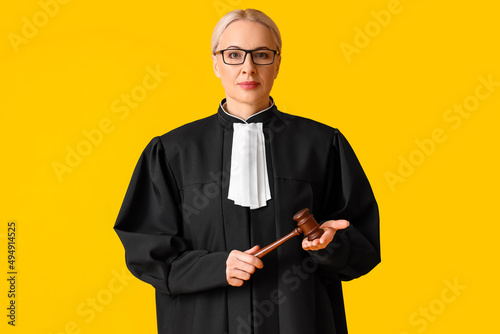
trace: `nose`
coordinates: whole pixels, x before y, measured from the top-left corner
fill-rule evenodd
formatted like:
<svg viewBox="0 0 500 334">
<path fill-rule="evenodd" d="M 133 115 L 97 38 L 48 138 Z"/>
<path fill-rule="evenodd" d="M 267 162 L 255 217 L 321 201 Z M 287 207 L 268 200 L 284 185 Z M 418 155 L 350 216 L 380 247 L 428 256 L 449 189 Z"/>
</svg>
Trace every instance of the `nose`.
<svg viewBox="0 0 500 334">
<path fill-rule="evenodd" d="M 252 56 L 251 53 L 247 53 L 246 58 L 243 64 L 241 64 L 242 68 L 241 69 L 243 73 L 255 73 L 256 69 L 255 65 L 252 60 Z"/>
</svg>

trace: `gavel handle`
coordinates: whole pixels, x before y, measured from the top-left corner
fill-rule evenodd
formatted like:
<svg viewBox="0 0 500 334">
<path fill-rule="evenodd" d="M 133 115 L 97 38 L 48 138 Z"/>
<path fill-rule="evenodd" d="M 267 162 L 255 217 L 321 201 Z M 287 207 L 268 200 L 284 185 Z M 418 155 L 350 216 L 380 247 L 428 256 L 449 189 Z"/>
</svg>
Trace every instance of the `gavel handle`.
<svg viewBox="0 0 500 334">
<path fill-rule="evenodd" d="M 278 240 L 263 248 L 257 252 L 254 256 L 261 258 L 265 255 L 273 250 L 285 242 L 294 237 L 297 236 L 303 232 L 300 228 L 295 228 L 292 232 Z"/>
</svg>

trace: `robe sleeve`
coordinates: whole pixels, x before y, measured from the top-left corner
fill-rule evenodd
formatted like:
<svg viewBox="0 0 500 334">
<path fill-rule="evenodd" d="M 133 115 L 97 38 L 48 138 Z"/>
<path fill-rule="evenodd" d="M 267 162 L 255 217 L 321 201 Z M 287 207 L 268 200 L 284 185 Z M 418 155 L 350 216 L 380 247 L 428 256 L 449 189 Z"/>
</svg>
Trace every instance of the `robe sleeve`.
<svg viewBox="0 0 500 334">
<path fill-rule="evenodd" d="M 131 273 L 139 279 L 148 283 L 160 291 L 171 295 L 196 292 L 229 285 L 226 279 L 225 267 L 229 252 L 211 252 L 199 249 L 193 249 L 191 241 L 183 237 L 181 202 L 181 198 L 177 183 L 171 170 L 160 137 L 155 137 L 149 143 L 142 153 L 134 171 L 114 227 L 124 247 L 126 264 Z"/>
<path fill-rule="evenodd" d="M 336 128 L 327 163 L 327 175 L 325 179 L 324 189 L 319 220 L 323 222 L 329 220 L 347 219 L 350 223 L 348 228 L 337 231 L 331 243 L 324 249 L 316 251 L 308 251 L 319 264 L 320 268 L 327 276 L 332 275 L 343 281 L 355 279 L 369 272 L 381 261 L 380 252 L 379 229 L 379 217 L 378 206 L 368 180 L 354 152 L 346 139 Z"/>
</svg>

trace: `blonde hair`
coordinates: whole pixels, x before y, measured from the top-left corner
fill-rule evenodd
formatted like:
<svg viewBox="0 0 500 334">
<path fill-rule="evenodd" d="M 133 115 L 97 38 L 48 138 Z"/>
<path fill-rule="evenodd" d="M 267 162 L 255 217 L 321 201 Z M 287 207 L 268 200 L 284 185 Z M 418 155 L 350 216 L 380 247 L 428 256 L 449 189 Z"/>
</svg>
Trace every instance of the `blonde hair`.
<svg viewBox="0 0 500 334">
<path fill-rule="evenodd" d="M 260 10 L 252 9 L 249 8 L 244 10 L 242 9 L 237 9 L 232 11 L 228 13 L 218 21 L 213 31 L 211 39 L 211 48 L 212 54 L 214 54 L 219 44 L 220 37 L 229 24 L 236 21 L 240 20 L 244 20 L 261 23 L 269 28 L 273 36 L 275 42 L 277 46 L 277 50 L 281 53 L 282 43 L 280 32 L 277 26 L 273 20 L 268 16 Z"/>
</svg>

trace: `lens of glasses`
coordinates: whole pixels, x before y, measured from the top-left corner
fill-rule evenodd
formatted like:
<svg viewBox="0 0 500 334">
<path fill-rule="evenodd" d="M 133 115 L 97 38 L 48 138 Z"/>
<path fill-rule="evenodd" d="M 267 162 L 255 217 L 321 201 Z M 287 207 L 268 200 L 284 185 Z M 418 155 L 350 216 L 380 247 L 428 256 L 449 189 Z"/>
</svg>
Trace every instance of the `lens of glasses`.
<svg viewBox="0 0 500 334">
<path fill-rule="evenodd" d="M 270 50 L 256 50 L 252 52 L 252 57 L 255 64 L 265 65 L 272 64 L 274 59 L 274 51 Z M 244 60 L 245 55 L 245 51 L 241 50 L 228 50 L 223 53 L 225 63 L 231 64 L 242 64 Z"/>
</svg>

